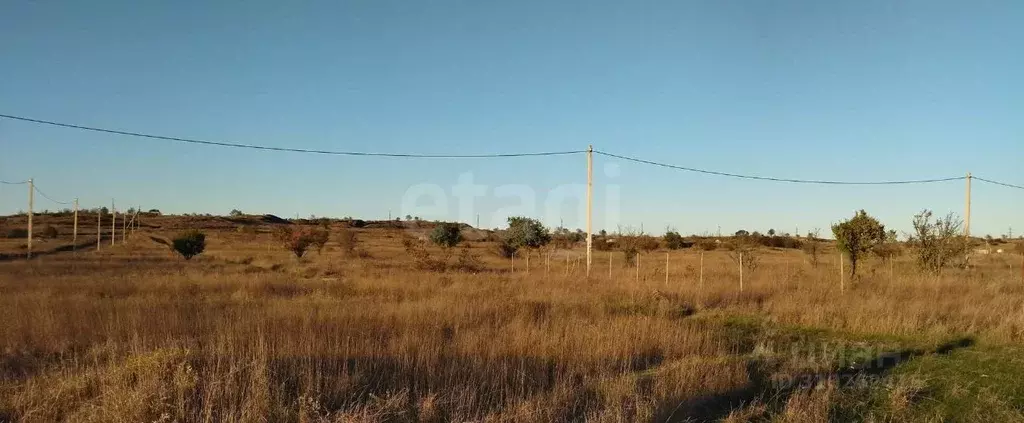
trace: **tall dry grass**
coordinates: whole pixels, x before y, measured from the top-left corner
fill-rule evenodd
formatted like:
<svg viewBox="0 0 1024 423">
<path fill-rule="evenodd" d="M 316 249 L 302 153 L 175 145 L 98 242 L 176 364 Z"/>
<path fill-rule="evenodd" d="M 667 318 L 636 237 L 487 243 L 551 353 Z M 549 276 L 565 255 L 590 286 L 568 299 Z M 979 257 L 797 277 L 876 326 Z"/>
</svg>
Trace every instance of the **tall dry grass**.
<svg viewBox="0 0 1024 423">
<path fill-rule="evenodd" d="M 862 277 L 840 293 L 838 269 L 827 261 L 815 270 L 797 252 L 765 250 L 758 270 L 745 274 L 744 292 L 738 292 L 738 271 L 725 252 L 704 252 L 703 285 L 698 251 L 671 252 L 666 283 L 664 251 L 642 255 L 640 272 L 623 265 L 622 255 L 597 254 L 589 280 L 578 262 L 579 251 L 535 252 L 528 270 L 520 257 L 515 272 L 483 242 L 469 248 L 486 266 L 480 273 L 422 272 L 403 253 L 400 233 L 357 229 L 362 259 L 330 246 L 299 261 L 264 236 L 223 231 L 211 234 L 206 254 L 187 264 L 141 234 L 118 247 L 0 264 L 0 421 L 296 421 L 684 421 L 688 419 L 736 419 L 765 413 L 769 406 L 747 395 L 759 380 L 750 358 L 765 350 L 766 335 L 737 322 L 749 319 L 856 334 L 940 338 L 968 334 L 990 342 L 1020 342 L 1024 325 L 1024 289 L 1011 268 L 994 256 L 974 269 L 935 276 L 921 274 L 907 261 L 890 268 L 880 263 L 866 266 Z M 784 421 L 819 421 L 832 388 L 789 396 L 777 414 Z"/>
</svg>

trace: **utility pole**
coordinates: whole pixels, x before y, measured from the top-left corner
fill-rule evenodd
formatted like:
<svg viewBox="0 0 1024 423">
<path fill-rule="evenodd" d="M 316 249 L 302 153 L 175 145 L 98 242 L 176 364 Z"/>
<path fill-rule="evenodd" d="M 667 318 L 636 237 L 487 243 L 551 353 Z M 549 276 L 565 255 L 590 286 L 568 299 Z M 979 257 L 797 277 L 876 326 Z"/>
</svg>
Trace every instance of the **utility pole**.
<svg viewBox="0 0 1024 423">
<path fill-rule="evenodd" d="M 78 215 L 79 203 L 78 198 L 75 198 L 74 203 L 74 212 L 73 235 L 73 250 L 77 250 L 77 243 L 78 221 Z"/>
<path fill-rule="evenodd" d="M 112 198 L 112 204 L 111 211 L 112 215 L 111 234 L 111 246 L 115 246 L 116 232 L 116 219 L 117 215 L 114 201 Z"/>
<path fill-rule="evenodd" d="M 587 215 L 586 219 L 587 241 L 587 277 L 589 278 L 592 259 L 592 210 L 593 170 L 593 146 L 589 144 L 587 152 Z"/>
<path fill-rule="evenodd" d="M 127 214 L 126 214 L 122 216 L 122 244 L 126 244 L 126 234 L 127 230 L 128 218 Z"/>
<path fill-rule="evenodd" d="M 965 237 L 970 238 L 971 205 L 971 181 L 972 177 L 970 172 L 967 172 L 966 177 L 966 189 L 965 222 L 964 233 L 965 231 Z"/>
<path fill-rule="evenodd" d="M 99 251 L 101 246 L 102 224 L 101 220 L 102 218 L 102 208 L 97 208 L 97 233 L 96 237 L 97 245 L 97 251 Z"/>
<path fill-rule="evenodd" d="M 34 194 L 34 181 L 31 177 L 28 181 L 28 186 L 29 190 L 28 195 L 29 204 L 28 208 L 27 235 L 27 256 L 30 260 L 32 255 L 33 231 L 33 216 Z"/>
</svg>

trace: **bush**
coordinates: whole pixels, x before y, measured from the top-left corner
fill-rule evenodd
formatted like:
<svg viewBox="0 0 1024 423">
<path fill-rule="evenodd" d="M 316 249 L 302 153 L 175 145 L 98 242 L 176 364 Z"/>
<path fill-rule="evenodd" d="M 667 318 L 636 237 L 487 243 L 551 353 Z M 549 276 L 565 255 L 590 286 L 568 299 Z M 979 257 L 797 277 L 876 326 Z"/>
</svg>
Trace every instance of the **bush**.
<svg viewBox="0 0 1024 423">
<path fill-rule="evenodd" d="M 416 268 L 422 270 L 437 272 L 444 272 L 447 268 L 447 257 L 435 259 L 426 248 L 423 242 L 419 240 L 408 237 L 403 240 L 403 245 L 407 254 L 413 258 Z"/>
<path fill-rule="evenodd" d="M 6 237 L 10 239 L 26 238 L 28 237 L 28 233 L 27 229 L 19 228 L 14 228 L 16 229 L 11 229 L 6 233 Z"/>
<path fill-rule="evenodd" d="M 511 258 L 518 251 L 517 247 L 504 240 L 499 242 L 496 246 L 496 252 L 500 257 L 507 258 Z"/>
<path fill-rule="evenodd" d="M 197 230 L 191 230 L 181 233 L 172 240 L 172 246 L 174 250 L 180 254 L 188 261 L 193 257 L 202 253 L 205 248 L 205 234 Z"/>
<path fill-rule="evenodd" d="M 818 238 L 819 236 L 819 230 L 815 229 L 814 231 L 808 232 L 807 239 L 803 244 L 803 251 L 809 256 L 812 267 L 817 268 L 821 252 L 822 244 Z"/>
<path fill-rule="evenodd" d="M 232 217 L 240 217 L 244 215 L 243 212 L 237 209 L 233 209 L 229 212 L 229 216 Z"/>
<path fill-rule="evenodd" d="M 430 234 L 429 239 L 435 244 L 444 248 L 450 248 L 455 246 L 462 241 L 461 226 L 457 223 L 446 223 L 448 222 L 436 225 Z"/>
<path fill-rule="evenodd" d="M 337 233 L 337 240 L 342 252 L 347 256 L 358 256 L 356 253 L 356 247 L 358 243 L 356 232 L 342 227 Z"/>
<path fill-rule="evenodd" d="M 296 230 L 289 227 L 280 227 L 275 234 L 278 239 L 283 242 L 285 248 L 292 252 L 297 258 L 301 258 L 310 247 L 317 247 L 319 252 L 329 239 L 329 233 L 326 229 L 318 228 L 303 228 Z"/>
<path fill-rule="evenodd" d="M 601 251 L 610 251 L 614 248 L 615 244 L 613 241 L 606 236 L 597 236 L 599 237 L 594 237 L 592 246 L 594 250 Z"/>
<path fill-rule="evenodd" d="M 668 231 L 663 237 L 663 239 L 667 248 L 673 250 L 684 248 L 688 246 L 687 243 L 679 233 L 674 231 Z"/>
<path fill-rule="evenodd" d="M 758 245 L 753 242 L 741 242 L 743 241 L 732 244 L 731 250 L 730 248 L 729 256 L 735 264 L 740 265 L 749 273 L 756 271 L 760 263 L 760 255 L 757 249 Z"/>
<path fill-rule="evenodd" d="M 55 239 L 59 237 L 59 232 L 56 227 L 48 225 L 44 226 L 41 232 L 41 236 L 44 238 Z"/>
<path fill-rule="evenodd" d="M 354 228 L 362 228 L 366 226 L 367 224 L 364 220 L 358 219 L 353 219 L 349 221 L 349 225 Z"/>
<path fill-rule="evenodd" d="M 712 251 L 718 249 L 718 243 L 714 240 L 708 239 L 704 239 L 697 242 L 696 245 L 697 249 L 703 251 Z"/>
<path fill-rule="evenodd" d="M 917 248 L 917 261 L 922 268 L 937 273 L 947 266 L 963 267 L 967 265 L 967 254 L 970 248 L 968 240 L 961 232 L 962 221 L 955 214 L 951 213 L 944 218 L 937 219 L 934 223 L 930 221 L 933 212 L 924 209 L 920 214 L 915 215 L 913 222 L 914 232 L 909 242 Z"/>
<path fill-rule="evenodd" d="M 482 263 L 477 256 L 473 255 L 469 247 L 465 246 L 461 250 L 456 263 L 453 267 L 457 270 L 465 272 L 477 273 L 480 272 L 483 267 Z"/>
</svg>

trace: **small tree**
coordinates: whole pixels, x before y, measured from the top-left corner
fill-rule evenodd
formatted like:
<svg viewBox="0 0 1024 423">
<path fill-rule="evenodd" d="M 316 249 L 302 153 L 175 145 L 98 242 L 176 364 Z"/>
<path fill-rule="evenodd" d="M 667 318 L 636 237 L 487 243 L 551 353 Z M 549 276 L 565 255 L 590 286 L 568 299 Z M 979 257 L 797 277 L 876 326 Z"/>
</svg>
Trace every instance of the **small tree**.
<svg viewBox="0 0 1024 423">
<path fill-rule="evenodd" d="M 341 228 L 337 233 L 337 241 L 343 253 L 348 256 L 355 256 L 357 244 L 358 242 L 356 232 L 347 228 Z"/>
<path fill-rule="evenodd" d="M 806 241 L 803 244 L 803 251 L 809 256 L 812 267 L 816 268 L 818 266 L 821 249 L 821 245 L 819 237 L 820 233 L 820 229 L 816 229 L 807 233 Z"/>
<path fill-rule="evenodd" d="M 551 235 L 548 230 L 542 223 L 535 219 L 524 217 L 508 217 L 509 230 L 507 230 L 504 238 L 507 244 L 516 248 L 538 248 L 543 246 L 551 241 Z"/>
<path fill-rule="evenodd" d="M 751 234 L 749 232 L 743 229 L 739 229 L 741 230 L 736 231 L 734 235 L 737 237 L 743 237 L 748 236 Z"/>
<path fill-rule="evenodd" d="M 461 228 L 458 223 L 450 223 L 446 222 L 436 225 L 430 234 L 429 239 L 435 244 L 444 248 L 451 248 L 459 244 L 462 240 Z"/>
<path fill-rule="evenodd" d="M 239 217 L 243 216 L 243 212 L 237 209 L 233 209 L 229 212 L 229 216 L 232 217 Z"/>
<path fill-rule="evenodd" d="M 298 258 L 303 257 L 307 249 L 314 246 L 321 250 L 329 237 L 329 232 L 321 229 L 303 228 L 297 230 L 287 226 L 283 226 L 278 229 L 275 236 L 282 242 L 285 248 L 292 252 Z"/>
<path fill-rule="evenodd" d="M 193 257 L 202 253 L 205 248 L 205 234 L 197 230 L 190 230 L 181 233 L 172 240 L 172 248 L 188 261 Z"/>
<path fill-rule="evenodd" d="M 932 211 L 924 210 L 913 218 L 914 233 L 911 237 L 910 241 L 916 248 L 918 262 L 921 267 L 936 273 L 949 266 L 965 267 L 967 263 L 967 253 L 969 249 L 969 242 L 961 231 L 962 222 L 954 213 L 950 213 L 944 218 L 940 218 L 931 223 Z"/>
<path fill-rule="evenodd" d="M 310 245 L 316 248 L 318 254 L 321 254 L 322 250 L 329 240 L 330 238 L 330 231 L 325 227 L 318 228 L 314 228 L 308 229 L 308 233 L 310 238 Z"/>
<path fill-rule="evenodd" d="M 770 228 L 767 233 L 769 237 L 774 237 L 776 233 L 776 231 L 772 228 Z"/>
<path fill-rule="evenodd" d="M 876 245 L 884 242 L 886 237 L 885 227 L 876 219 L 868 215 L 864 210 L 860 210 L 850 219 L 832 226 L 832 230 L 839 250 L 847 254 L 850 260 L 850 271 L 851 279 L 856 277 L 857 263 L 862 256 L 873 249 Z"/>
<path fill-rule="evenodd" d="M 750 241 L 741 241 L 735 244 L 732 249 L 728 254 L 731 260 L 737 265 L 741 265 L 747 270 L 748 274 L 755 272 L 760 263 L 760 255 L 758 251 L 758 244 L 752 240 Z"/>
</svg>

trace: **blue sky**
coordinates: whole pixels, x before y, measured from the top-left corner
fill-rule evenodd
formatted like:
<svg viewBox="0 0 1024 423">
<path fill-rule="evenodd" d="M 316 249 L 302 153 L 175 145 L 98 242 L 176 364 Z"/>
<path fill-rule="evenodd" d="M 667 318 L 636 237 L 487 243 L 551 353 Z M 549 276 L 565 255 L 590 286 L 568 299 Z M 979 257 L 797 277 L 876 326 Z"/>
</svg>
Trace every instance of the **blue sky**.
<svg viewBox="0 0 1024 423">
<path fill-rule="evenodd" d="M 1024 154 L 1024 3 L 1013 1 L 929 1 L 471 2 L 465 1 L 251 2 L 13 1 L 0 4 L 0 113 L 173 136 L 312 149 L 463 154 L 503 152 L 595 149 L 687 166 L 731 172 L 809 179 L 882 180 L 974 175 L 1017 184 L 1024 183 L 1020 162 Z M 116 201 L 171 212 L 226 213 L 234 207 L 251 213 L 378 217 L 414 211 L 426 218 L 453 219 L 480 214 L 483 226 L 492 226 L 513 211 L 581 227 L 579 207 L 571 201 L 553 209 L 557 192 L 580 190 L 586 175 L 584 156 L 452 161 L 316 156 L 177 144 L 0 120 L 0 180 L 34 179 L 46 193 L 59 199 L 80 198 L 84 208 Z M 595 229 L 642 225 L 651 233 L 671 226 L 685 233 L 748 230 L 823 228 L 863 207 L 891 227 L 908 231 L 911 215 L 923 208 L 963 214 L 964 183 L 871 187 L 812 186 L 729 179 L 646 166 L 597 156 L 595 160 Z M 975 234 L 1024 233 L 1024 192 L 975 182 L 972 227 Z M 470 175 L 483 191 L 466 214 L 451 193 L 461 175 Z M 24 188 L 0 185 L 0 214 L 25 209 Z M 425 184 L 445 192 L 446 199 L 420 199 L 413 210 L 402 201 Z M 524 192 L 535 204 L 525 204 L 507 193 Z M 38 208 L 58 208 L 41 199 Z"/>
</svg>

